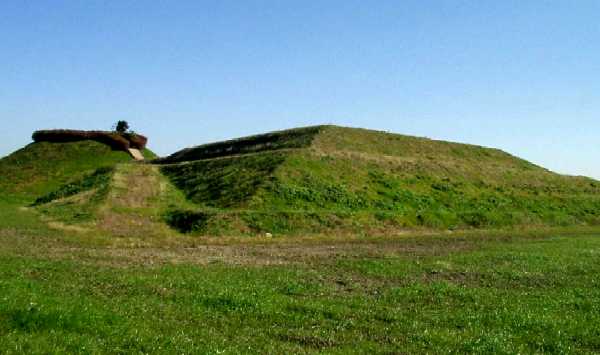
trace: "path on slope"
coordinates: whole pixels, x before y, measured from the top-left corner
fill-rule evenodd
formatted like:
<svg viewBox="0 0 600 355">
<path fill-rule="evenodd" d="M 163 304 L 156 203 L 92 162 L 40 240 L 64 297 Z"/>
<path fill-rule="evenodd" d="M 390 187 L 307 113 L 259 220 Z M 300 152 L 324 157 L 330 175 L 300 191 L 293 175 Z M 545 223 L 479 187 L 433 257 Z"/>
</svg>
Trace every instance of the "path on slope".
<svg viewBox="0 0 600 355">
<path fill-rule="evenodd" d="M 128 151 L 133 158 L 137 161 L 142 161 L 144 160 L 144 156 L 143 155 L 139 149 L 131 148 L 129 148 Z"/>
<path fill-rule="evenodd" d="M 106 201 L 100 214 L 99 227 L 116 235 L 127 236 L 148 236 L 163 232 L 167 228 L 160 220 L 160 211 L 157 203 L 160 198 L 165 186 L 161 179 L 159 171 L 155 166 L 143 164 L 119 164 L 116 169 L 113 179 L 113 184 Z"/>
</svg>

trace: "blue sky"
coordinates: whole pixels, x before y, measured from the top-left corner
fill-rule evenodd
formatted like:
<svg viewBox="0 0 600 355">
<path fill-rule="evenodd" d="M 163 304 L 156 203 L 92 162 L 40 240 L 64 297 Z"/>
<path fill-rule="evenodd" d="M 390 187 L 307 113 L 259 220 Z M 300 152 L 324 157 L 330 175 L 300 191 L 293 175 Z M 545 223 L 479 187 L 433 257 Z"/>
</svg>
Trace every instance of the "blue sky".
<svg viewBox="0 0 600 355">
<path fill-rule="evenodd" d="M 0 157 L 28 144 L 33 129 L 51 128 L 109 129 L 116 120 L 127 119 L 135 130 L 150 136 L 150 147 L 163 156 L 186 146 L 272 130 L 325 123 L 369 128 L 496 147 L 562 173 L 600 177 L 600 1 L 457 1 L 336 1 L 124 1 L 43 1 L 0 1 Z"/>
</svg>

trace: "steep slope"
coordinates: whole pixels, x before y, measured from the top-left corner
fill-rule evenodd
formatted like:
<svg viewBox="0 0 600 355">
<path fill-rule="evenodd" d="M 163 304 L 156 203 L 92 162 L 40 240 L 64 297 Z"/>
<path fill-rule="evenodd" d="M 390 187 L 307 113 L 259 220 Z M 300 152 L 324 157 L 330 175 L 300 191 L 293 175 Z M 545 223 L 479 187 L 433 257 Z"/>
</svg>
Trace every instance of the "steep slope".
<svg viewBox="0 0 600 355">
<path fill-rule="evenodd" d="M 157 159 L 153 162 L 160 164 L 168 164 L 237 155 L 291 149 L 306 148 L 310 146 L 317 135 L 330 126 L 312 126 L 257 135 L 220 142 L 212 143 L 184 149 L 164 158 Z"/>
<path fill-rule="evenodd" d="M 107 145 L 92 141 L 79 141 L 81 142 L 58 143 L 40 142 L 31 144 L 5 157 L 0 160 L 0 196 L 9 196 L 30 202 L 41 196 L 51 192 L 68 183 L 82 178 L 101 167 L 110 167 L 122 162 L 133 161 L 127 152 L 113 150 Z M 143 153 L 150 157 L 156 157 L 151 151 L 147 150 Z"/>
<path fill-rule="evenodd" d="M 365 130 L 332 126 L 317 126 L 250 137 L 186 149 L 158 162 L 164 164 L 160 170 L 198 207 L 192 211 L 172 211 L 201 232 L 220 233 L 224 231 L 292 233 L 297 232 L 315 232 L 334 229 L 353 230 L 415 228 L 483 228 L 534 225 L 600 224 L 600 183 L 588 178 L 562 176 L 496 149 Z"/>
</svg>

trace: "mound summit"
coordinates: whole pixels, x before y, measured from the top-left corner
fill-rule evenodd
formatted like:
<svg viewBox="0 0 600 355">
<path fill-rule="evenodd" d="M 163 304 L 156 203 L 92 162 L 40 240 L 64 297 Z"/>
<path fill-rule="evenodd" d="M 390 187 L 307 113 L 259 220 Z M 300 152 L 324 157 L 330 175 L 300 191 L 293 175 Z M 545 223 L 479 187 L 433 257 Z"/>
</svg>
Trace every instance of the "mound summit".
<svg viewBox="0 0 600 355">
<path fill-rule="evenodd" d="M 0 161 L 0 174 L 11 178 L 0 184 L 0 193 L 23 194 L 42 213 L 67 223 L 78 223 L 75 211 L 80 204 L 87 212 L 86 223 L 112 230 L 127 230 L 132 220 L 147 231 L 168 226 L 184 233 L 219 235 L 255 234 L 260 233 L 291 234 L 342 231 L 361 233 L 425 229 L 504 228 L 534 226 L 563 226 L 600 224 L 600 182 L 587 178 L 560 175 L 496 149 L 362 129 L 326 125 L 292 129 L 192 147 L 144 164 L 128 164 L 132 160 L 125 152 L 112 150 L 104 144 L 89 140 L 65 143 L 34 143 Z M 129 208 L 127 217 L 121 214 Z"/>
</svg>

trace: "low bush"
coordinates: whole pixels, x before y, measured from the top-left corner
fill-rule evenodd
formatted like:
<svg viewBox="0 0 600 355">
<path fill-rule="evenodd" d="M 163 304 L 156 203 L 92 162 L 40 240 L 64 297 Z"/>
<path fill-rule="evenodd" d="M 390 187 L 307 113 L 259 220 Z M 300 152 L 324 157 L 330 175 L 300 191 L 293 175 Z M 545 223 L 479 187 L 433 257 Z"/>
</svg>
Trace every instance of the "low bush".
<svg viewBox="0 0 600 355">
<path fill-rule="evenodd" d="M 139 134 L 133 133 L 126 133 L 122 135 L 129 141 L 129 143 L 131 148 L 139 149 L 141 150 L 145 148 L 147 144 L 148 139 L 144 136 Z"/>
<path fill-rule="evenodd" d="M 174 210 L 167 213 L 165 217 L 167 223 L 173 228 L 177 230 L 182 233 L 199 232 L 203 231 L 206 227 L 211 214 L 206 212 L 199 211 L 179 210 Z"/>
<path fill-rule="evenodd" d="M 141 135 L 132 133 L 127 133 L 121 134 L 113 132 L 101 131 L 60 130 L 40 130 L 33 133 L 32 138 L 35 142 L 45 142 L 60 143 L 73 142 L 87 140 L 91 140 L 106 144 L 116 150 L 126 150 L 130 148 L 144 149 L 147 143 L 147 138 Z"/>
</svg>

